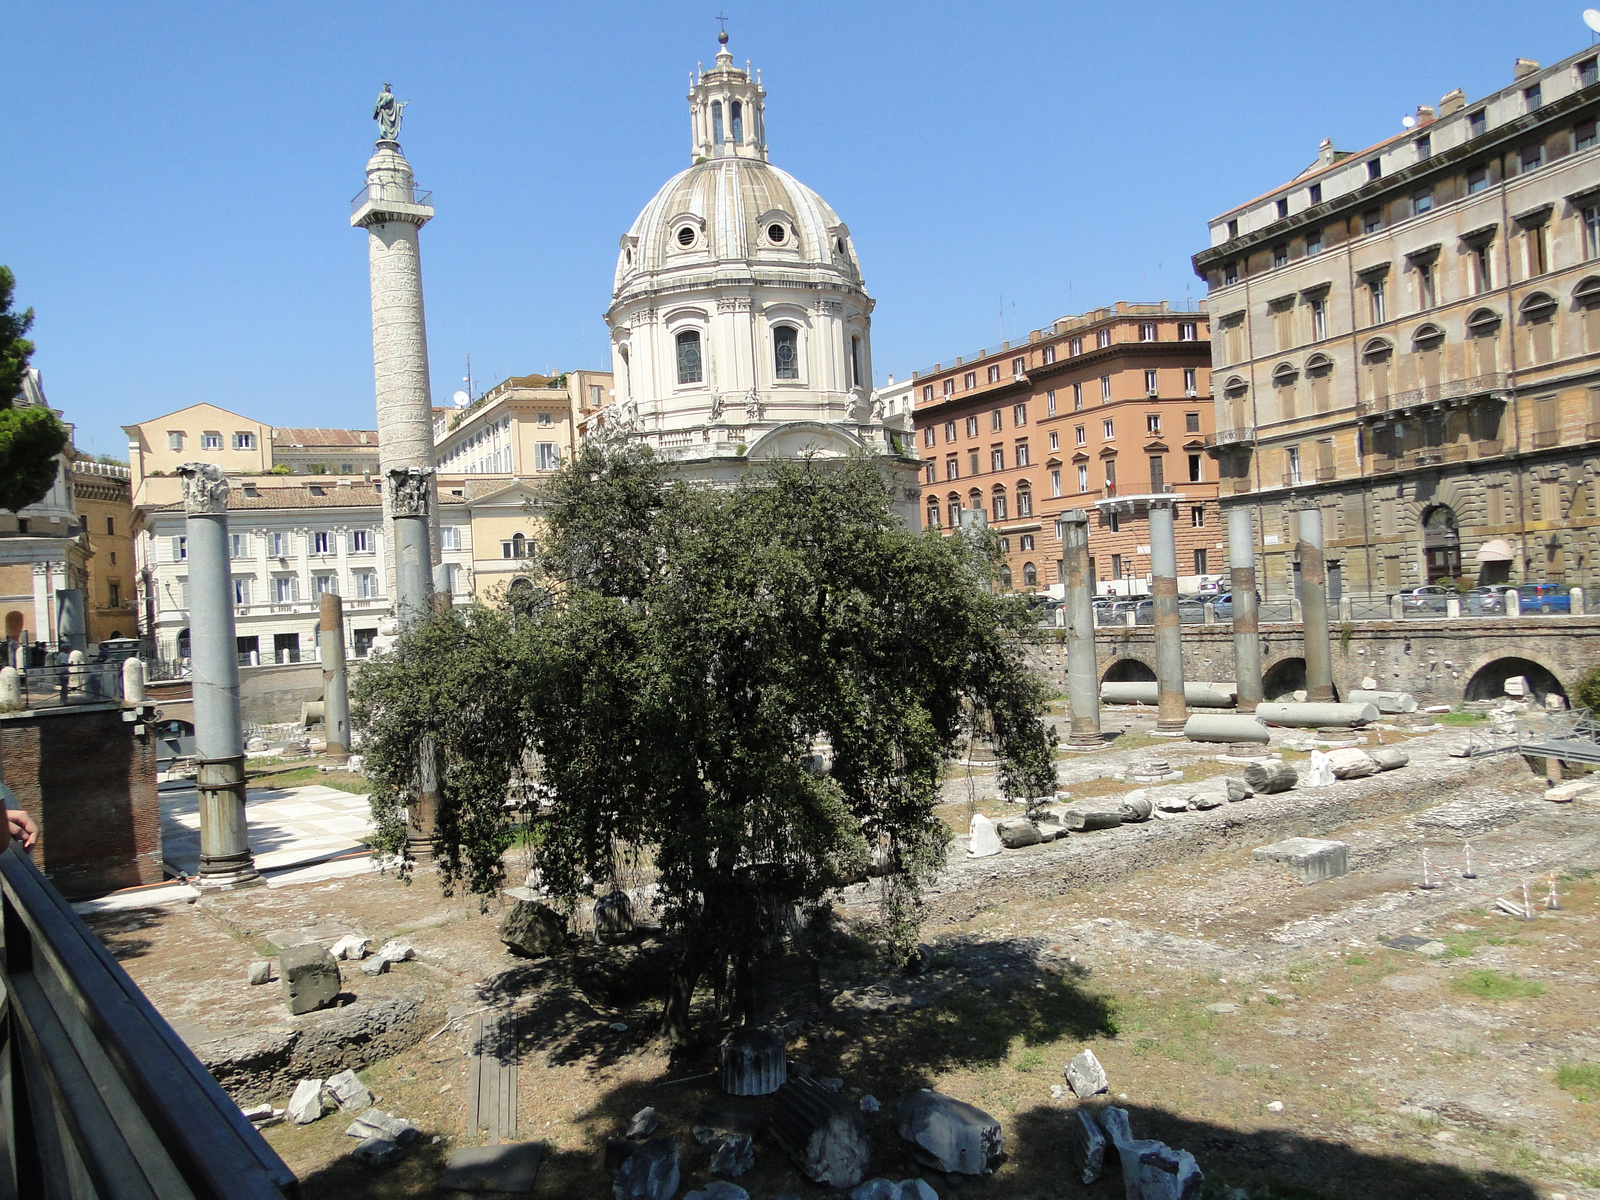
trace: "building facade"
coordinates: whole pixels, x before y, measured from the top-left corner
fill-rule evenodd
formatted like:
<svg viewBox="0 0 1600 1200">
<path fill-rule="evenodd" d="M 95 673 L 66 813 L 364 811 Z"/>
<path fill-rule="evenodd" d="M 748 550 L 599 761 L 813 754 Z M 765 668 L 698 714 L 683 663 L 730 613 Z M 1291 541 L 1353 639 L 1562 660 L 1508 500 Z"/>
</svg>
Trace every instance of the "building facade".
<svg viewBox="0 0 1600 1200">
<path fill-rule="evenodd" d="M 1216 468 L 1203 452 L 1212 429 L 1209 384 L 1210 351 L 1206 312 L 1174 310 L 1169 304 L 1120 303 L 1079 316 L 1064 317 L 1021 341 L 912 375 L 916 444 L 922 456 L 924 527 L 956 530 L 966 512 L 979 511 L 1002 539 L 1002 582 L 1013 589 L 1062 595 L 1064 585 L 1056 520 L 1067 509 L 1089 510 L 1091 573 L 1097 594 L 1148 594 L 1150 578 L 1149 505 L 1155 499 L 1176 504 L 1180 589 L 1197 592 L 1225 573 L 1225 531 L 1218 519 Z"/>
<path fill-rule="evenodd" d="M 87 543 L 85 610 L 88 642 L 96 643 L 107 639 L 137 637 L 136 568 L 132 528 L 131 468 L 79 458 L 71 461 L 68 468 L 74 506 L 80 525 L 80 535 Z"/>
<path fill-rule="evenodd" d="M 768 161 L 764 90 L 758 78 L 735 66 L 724 36 L 713 68 L 695 77 L 690 93 L 691 165 L 660 188 L 621 240 L 611 305 L 604 316 L 611 331 L 616 397 L 598 421 L 654 448 L 688 478 L 725 484 L 761 459 L 869 454 L 878 458 L 893 481 L 901 516 L 914 525 L 918 509 L 915 464 L 905 422 L 890 428 L 872 405 L 871 299 L 866 291 L 850 230 L 822 197 Z"/>
<path fill-rule="evenodd" d="M 1248 505 L 1255 514 L 1263 595 L 1285 597 L 1294 586 L 1298 510 L 1321 508 L 1333 585 L 1359 595 L 1382 595 L 1436 581 L 1594 583 L 1600 543 L 1600 456 L 1600 88 L 1600 69 L 1592 49 L 1547 68 L 1517 59 L 1512 84 L 1470 104 L 1459 89 L 1418 112 L 1402 132 L 1357 153 L 1341 153 L 1325 140 L 1315 163 L 1286 184 L 1210 221 L 1210 246 L 1193 258 L 1196 271 L 1209 285 L 1217 431 L 1211 448 L 1223 478 L 1223 506 Z"/>
</svg>

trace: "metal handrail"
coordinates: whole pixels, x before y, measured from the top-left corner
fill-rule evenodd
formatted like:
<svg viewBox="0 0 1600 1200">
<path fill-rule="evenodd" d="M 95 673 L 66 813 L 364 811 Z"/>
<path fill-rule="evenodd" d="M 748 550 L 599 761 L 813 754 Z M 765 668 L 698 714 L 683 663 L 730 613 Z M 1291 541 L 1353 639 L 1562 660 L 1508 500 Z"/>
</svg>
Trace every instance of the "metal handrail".
<svg viewBox="0 0 1600 1200">
<path fill-rule="evenodd" d="M 53 1200 L 88 1196 L 134 1200 L 192 1196 L 197 1200 L 294 1200 L 300 1196 L 299 1182 L 65 900 L 14 843 L 0 852 L 0 976 L 7 1004 L 0 1032 L 6 1042 L 8 1102 L 0 1112 L 0 1192 L 15 1181 L 15 1195 Z"/>
<path fill-rule="evenodd" d="M 418 207 L 427 207 L 431 205 L 432 190 L 423 191 L 414 186 L 408 188 L 404 185 L 395 183 L 380 183 L 364 186 L 351 200 L 351 213 L 355 214 L 369 201 L 375 204 L 402 204 Z"/>
<path fill-rule="evenodd" d="M 1355 408 L 1359 416 L 1374 415 L 1447 400 L 1467 397 L 1504 389 L 1506 377 L 1504 373 L 1488 373 L 1482 375 L 1447 381 L 1357 401 Z"/>
<path fill-rule="evenodd" d="M 1256 427 L 1240 427 L 1232 429 L 1217 431 L 1206 436 L 1204 440 L 1207 446 L 1218 446 L 1242 442 L 1250 442 L 1255 440 L 1256 434 Z"/>
</svg>

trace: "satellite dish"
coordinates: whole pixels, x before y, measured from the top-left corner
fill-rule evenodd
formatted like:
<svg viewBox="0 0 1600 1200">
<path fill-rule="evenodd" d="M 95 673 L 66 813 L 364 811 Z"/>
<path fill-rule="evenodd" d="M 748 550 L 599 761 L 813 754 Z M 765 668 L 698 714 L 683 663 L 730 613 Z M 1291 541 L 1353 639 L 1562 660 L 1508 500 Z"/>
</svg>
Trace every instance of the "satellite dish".
<svg viewBox="0 0 1600 1200">
<path fill-rule="evenodd" d="M 1415 126 L 1416 120 L 1414 116 L 1408 115 L 1402 118 L 1402 124 L 1403 128 L 1409 129 Z"/>
<path fill-rule="evenodd" d="M 1582 15 L 1585 23 L 1590 29 L 1596 32 L 1600 32 L 1600 10 L 1590 8 L 1584 11 Z"/>
<path fill-rule="evenodd" d="M 466 391 L 456 391 L 452 398 L 455 405 L 459 407 L 466 406 L 470 401 L 470 397 Z"/>
</svg>

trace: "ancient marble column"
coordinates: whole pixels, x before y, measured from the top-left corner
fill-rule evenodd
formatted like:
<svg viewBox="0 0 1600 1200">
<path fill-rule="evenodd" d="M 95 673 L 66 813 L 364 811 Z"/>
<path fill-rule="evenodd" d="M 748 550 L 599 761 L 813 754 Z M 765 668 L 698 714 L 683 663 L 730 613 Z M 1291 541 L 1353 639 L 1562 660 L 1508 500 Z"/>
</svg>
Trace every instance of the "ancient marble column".
<svg viewBox="0 0 1600 1200">
<path fill-rule="evenodd" d="M 247 842 L 243 742 L 227 514 L 228 482 L 216 464 L 188 463 L 177 468 L 183 482 L 186 525 L 193 706 L 201 844 L 198 886 L 205 888 L 225 888 L 262 883 Z"/>
<path fill-rule="evenodd" d="M 1165 500 L 1152 500 L 1149 507 L 1156 669 L 1158 686 L 1157 709 L 1157 730 L 1161 732 L 1181 732 L 1187 718 L 1177 581 L 1177 563 L 1173 503 Z"/>
<path fill-rule="evenodd" d="M 1088 578 L 1089 542 L 1088 515 L 1085 510 L 1075 509 L 1063 513 L 1057 526 L 1062 546 L 1065 580 L 1068 635 L 1068 690 L 1070 721 L 1069 744 L 1085 747 L 1103 745 L 1100 723 L 1098 672 L 1094 640 L 1095 635 L 1094 616 Z"/>
<path fill-rule="evenodd" d="M 1322 515 L 1320 508 L 1310 507 L 1299 511 L 1299 536 L 1297 551 L 1300 563 L 1300 593 L 1306 674 L 1306 700 L 1312 703 L 1335 701 L 1331 670 L 1331 647 L 1327 603 L 1327 594 Z"/>
<path fill-rule="evenodd" d="M 426 470 L 397 468 L 388 472 L 387 506 L 392 513 L 395 536 L 396 611 L 403 637 L 408 627 L 428 616 L 432 603 L 432 574 L 428 556 L 429 499 L 433 492 L 433 472 Z M 413 859 L 431 858 L 438 811 L 438 786 L 435 753 L 431 743 L 424 743 L 418 767 L 417 799 L 409 811 L 408 849 Z"/>
<path fill-rule="evenodd" d="M 324 704 L 325 754 L 330 761 L 341 763 L 348 759 L 350 739 L 348 689 L 344 640 L 344 625 L 341 596 L 330 592 L 321 594 L 318 638 L 324 685 L 323 698 Z"/>
<path fill-rule="evenodd" d="M 1252 515 L 1249 507 L 1239 506 L 1228 510 L 1228 521 L 1231 601 L 1238 711 L 1245 713 L 1253 712 L 1262 699 L 1262 676 Z"/>
</svg>

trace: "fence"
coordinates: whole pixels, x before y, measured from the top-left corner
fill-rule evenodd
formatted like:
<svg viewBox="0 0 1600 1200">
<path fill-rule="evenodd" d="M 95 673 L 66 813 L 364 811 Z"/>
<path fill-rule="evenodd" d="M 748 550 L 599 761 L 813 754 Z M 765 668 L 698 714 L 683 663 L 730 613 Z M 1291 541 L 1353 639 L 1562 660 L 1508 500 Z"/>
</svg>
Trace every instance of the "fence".
<svg viewBox="0 0 1600 1200">
<path fill-rule="evenodd" d="M 54 1200 L 194 1198 L 198 1200 L 294 1200 L 301 1195 L 296 1179 L 55 889 L 14 843 L 0 852 L 0 976 L 7 1004 L 0 1019 L 6 1104 L 0 1105 L 0 1195 Z"/>
<path fill-rule="evenodd" d="M 104 662 L 27 668 L 19 673 L 21 683 L 23 707 L 29 709 L 118 701 L 122 699 L 121 662 Z"/>
</svg>

